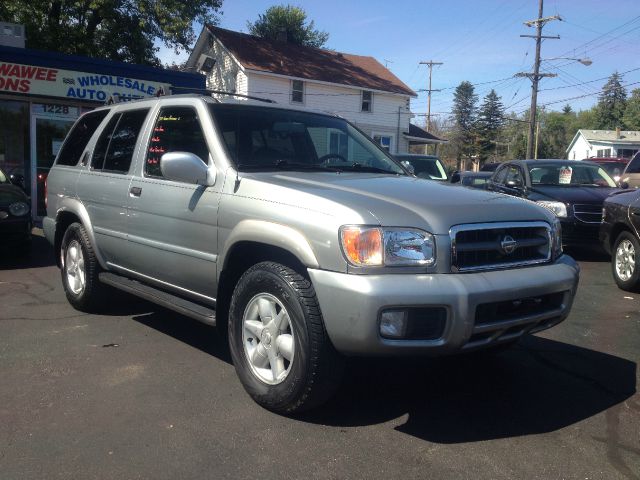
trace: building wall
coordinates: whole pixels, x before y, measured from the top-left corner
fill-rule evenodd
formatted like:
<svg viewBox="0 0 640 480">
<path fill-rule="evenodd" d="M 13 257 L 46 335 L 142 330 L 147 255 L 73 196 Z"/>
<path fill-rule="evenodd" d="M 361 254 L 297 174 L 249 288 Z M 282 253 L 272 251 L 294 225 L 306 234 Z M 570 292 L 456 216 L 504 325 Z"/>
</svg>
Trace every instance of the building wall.
<svg viewBox="0 0 640 480">
<path fill-rule="evenodd" d="M 589 144 L 582 135 L 579 135 L 576 141 L 571 149 L 568 153 L 568 160 L 581 160 L 590 156 L 594 156 L 589 152 L 591 152 L 591 148 Z"/>
<path fill-rule="evenodd" d="M 372 112 L 361 112 L 361 90 L 352 88 L 317 83 L 309 81 L 304 81 L 304 100 L 303 104 L 291 102 L 291 79 L 283 77 L 247 72 L 248 94 L 271 99 L 280 104 L 287 105 L 300 106 L 313 110 L 340 115 L 353 123 L 369 135 L 382 134 L 392 137 L 391 153 L 398 151 L 403 153 L 408 151 L 408 143 L 401 134 L 409 131 L 410 110 L 408 109 L 409 97 L 405 96 L 374 92 Z M 401 132 L 398 136 L 398 126 Z"/>
<path fill-rule="evenodd" d="M 214 67 L 211 72 L 207 75 L 206 83 L 208 89 L 239 93 L 246 93 L 246 76 L 242 73 L 239 65 L 222 45 L 218 40 L 214 40 L 212 45 L 206 54 L 210 56 L 216 60 Z"/>
</svg>

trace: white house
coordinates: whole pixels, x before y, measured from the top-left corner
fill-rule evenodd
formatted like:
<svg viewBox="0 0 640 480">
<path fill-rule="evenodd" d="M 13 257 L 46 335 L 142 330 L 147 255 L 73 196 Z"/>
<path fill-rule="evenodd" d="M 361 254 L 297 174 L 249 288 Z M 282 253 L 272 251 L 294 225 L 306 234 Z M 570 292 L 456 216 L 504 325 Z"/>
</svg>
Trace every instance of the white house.
<svg viewBox="0 0 640 480">
<path fill-rule="evenodd" d="M 640 131 L 623 131 L 619 129 L 613 130 L 595 130 L 579 129 L 567 149 L 567 158 L 570 160 L 581 160 L 596 157 L 608 157 L 631 158 L 640 148 Z"/>
<path fill-rule="evenodd" d="M 410 135 L 410 99 L 417 94 L 372 57 L 355 55 L 328 50 L 298 46 L 281 41 L 269 40 L 241 33 L 207 25 L 203 29 L 186 65 L 188 70 L 204 72 L 207 76 L 207 89 L 268 98 L 280 104 L 301 106 L 314 110 L 337 114 L 352 122 L 392 153 L 403 153 L 408 151 L 409 141 L 413 143 L 420 140 Z"/>
</svg>

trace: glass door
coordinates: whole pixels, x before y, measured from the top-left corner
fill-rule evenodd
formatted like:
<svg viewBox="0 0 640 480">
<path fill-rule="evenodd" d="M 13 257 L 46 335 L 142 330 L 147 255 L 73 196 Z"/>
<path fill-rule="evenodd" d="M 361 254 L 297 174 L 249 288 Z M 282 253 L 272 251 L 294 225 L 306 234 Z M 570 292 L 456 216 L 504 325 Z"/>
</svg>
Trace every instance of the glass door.
<svg viewBox="0 0 640 480">
<path fill-rule="evenodd" d="M 31 123 L 31 190 L 32 211 L 35 218 L 41 218 L 46 215 L 45 196 L 45 180 L 66 135 L 79 115 L 79 108 L 65 105 L 45 104 L 32 104 Z"/>
</svg>

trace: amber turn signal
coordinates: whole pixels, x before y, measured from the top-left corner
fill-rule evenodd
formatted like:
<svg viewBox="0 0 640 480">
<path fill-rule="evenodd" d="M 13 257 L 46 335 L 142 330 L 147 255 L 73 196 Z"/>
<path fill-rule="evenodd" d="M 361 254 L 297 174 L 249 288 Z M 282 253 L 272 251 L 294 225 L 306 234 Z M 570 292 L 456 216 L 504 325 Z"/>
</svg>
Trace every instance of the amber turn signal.
<svg viewBox="0 0 640 480">
<path fill-rule="evenodd" d="M 380 228 L 370 227 L 346 226 L 341 229 L 341 238 L 342 246 L 348 260 L 353 264 L 359 266 L 378 266 L 382 265 L 383 258 L 382 241 L 382 232 Z"/>
</svg>

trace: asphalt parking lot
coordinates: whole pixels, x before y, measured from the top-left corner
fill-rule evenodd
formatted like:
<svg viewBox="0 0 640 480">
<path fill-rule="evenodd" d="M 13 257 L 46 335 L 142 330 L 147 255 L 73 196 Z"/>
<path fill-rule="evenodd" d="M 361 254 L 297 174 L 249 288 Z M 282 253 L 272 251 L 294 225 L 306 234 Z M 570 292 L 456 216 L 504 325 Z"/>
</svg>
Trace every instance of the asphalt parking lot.
<svg viewBox="0 0 640 480">
<path fill-rule="evenodd" d="M 237 380 L 223 336 L 216 330 L 122 293 L 103 315 L 86 315 L 68 306 L 48 245 L 38 236 L 30 260 L 5 258 L 0 265 L 0 479 L 157 479 L 443 478 L 640 479 L 640 398 L 637 393 L 640 352 L 640 295 L 620 291 L 614 284 L 607 259 L 583 253 L 578 256 L 582 269 L 581 283 L 572 314 L 562 325 L 520 342 L 513 350 L 497 356 L 438 359 L 352 359 L 339 394 L 324 408 L 292 419 L 266 412 L 251 401 Z"/>
</svg>

